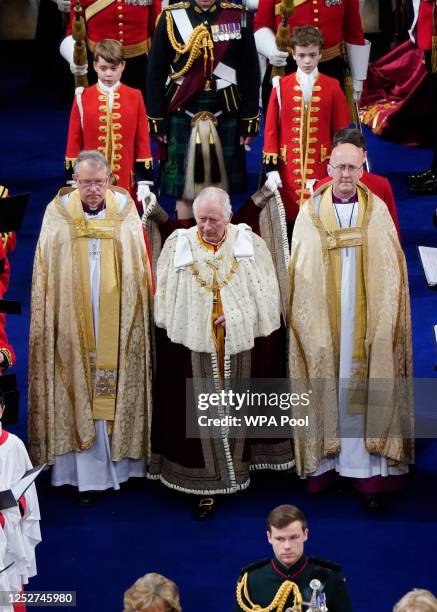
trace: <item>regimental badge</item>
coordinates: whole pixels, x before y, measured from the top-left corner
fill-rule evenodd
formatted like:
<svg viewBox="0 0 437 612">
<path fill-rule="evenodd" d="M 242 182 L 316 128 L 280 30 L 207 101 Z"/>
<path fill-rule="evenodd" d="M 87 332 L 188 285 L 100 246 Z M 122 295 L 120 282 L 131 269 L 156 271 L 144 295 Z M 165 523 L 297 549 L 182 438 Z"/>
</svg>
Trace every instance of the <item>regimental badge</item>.
<svg viewBox="0 0 437 612">
<path fill-rule="evenodd" d="M 342 4 L 342 0 L 325 0 L 325 6 L 328 7 L 337 6 Z"/>
<path fill-rule="evenodd" d="M 148 6 L 152 5 L 152 0 L 124 0 L 124 4 L 130 6 Z"/>
<path fill-rule="evenodd" d="M 241 39 L 241 27 L 240 23 L 229 23 L 227 24 L 217 24 L 211 26 L 211 30 L 212 38 L 214 42 L 227 41 L 237 39 Z"/>
</svg>

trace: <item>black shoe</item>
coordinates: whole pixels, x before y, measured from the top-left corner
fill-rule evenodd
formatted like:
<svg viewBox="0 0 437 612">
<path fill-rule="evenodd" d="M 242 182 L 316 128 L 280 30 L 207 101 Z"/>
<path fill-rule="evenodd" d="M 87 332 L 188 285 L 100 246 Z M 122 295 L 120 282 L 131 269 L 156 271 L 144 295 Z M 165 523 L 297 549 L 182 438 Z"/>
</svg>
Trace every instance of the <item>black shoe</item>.
<svg viewBox="0 0 437 612">
<path fill-rule="evenodd" d="M 211 497 L 204 497 L 199 500 L 193 511 L 193 517 L 197 520 L 204 520 L 208 519 L 215 513 L 217 506 L 217 502 L 215 498 Z"/>
<path fill-rule="evenodd" d="M 385 509 L 383 502 L 382 494 L 365 494 L 363 497 L 363 501 L 367 511 L 372 514 L 377 514 L 381 512 Z"/>
<path fill-rule="evenodd" d="M 96 504 L 96 494 L 92 491 L 82 491 L 84 492 L 79 491 L 77 494 L 76 501 L 77 505 L 81 507 L 90 507 Z"/>
<path fill-rule="evenodd" d="M 409 185 L 409 189 L 410 193 L 417 195 L 428 195 L 437 194 L 437 174 L 432 172 L 427 178 Z"/>
<path fill-rule="evenodd" d="M 433 167 L 432 167 L 423 171 L 415 173 L 408 174 L 407 177 L 409 182 L 417 182 L 418 180 L 422 180 L 427 178 L 436 171 Z"/>
</svg>

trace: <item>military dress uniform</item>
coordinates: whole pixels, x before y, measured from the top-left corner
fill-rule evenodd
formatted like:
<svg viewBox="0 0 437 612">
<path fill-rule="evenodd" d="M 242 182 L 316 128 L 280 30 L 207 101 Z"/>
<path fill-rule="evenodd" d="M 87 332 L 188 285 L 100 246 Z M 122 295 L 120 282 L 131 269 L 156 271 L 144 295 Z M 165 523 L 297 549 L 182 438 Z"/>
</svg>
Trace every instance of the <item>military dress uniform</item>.
<svg viewBox="0 0 437 612">
<path fill-rule="evenodd" d="M 144 90 L 144 82 L 147 63 L 147 54 L 149 50 L 156 21 L 161 11 L 161 0 L 80 0 L 83 8 L 87 35 L 87 44 L 89 51 L 93 53 L 96 43 L 105 39 L 114 39 L 120 42 L 123 48 L 123 56 L 126 61 L 126 66 L 123 79 L 126 84 Z M 70 23 L 67 29 L 67 36 L 72 34 L 72 22 L 75 14 L 73 9 L 75 2 L 72 0 L 71 5 Z"/>
<path fill-rule="evenodd" d="M 80 151 L 96 149 L 106 157 L 117 185 L 129 191 L 135 200 L 134 182 L 140 180 L 152 180 L 152 158 L 145 105 L 140 91 L 121 84 L 114 91 L 112 105 L 108 92 L 102 91 L 98 84 L 85 89 L 78 88 L 71 111 L 65 159 L 67 172 L 72 172 L 72 167 Z"/>
<path fill-rule="evenodd" d="M 343 43 L 365 47 L 365 42 L 359 9 L 359 0 L 294 0 L 294 13 L 287 18 L 291 34 L 295 27 L 312 26 L 318 28 L 323 35 L 324 43 L 319 69 L 323 73 L 338 79 L 342 84 L 344 79 L 344 60 L 342 56 L 344 52 Z M 267 28 L 276 34 L 282 18 L 278 10 L 281 0 L 260 0 L 257 12 L 254 19 L 254 33 L 263 28 Z M 266 108 L 270 93 L 270 88 L 268 84 L 270 80 L 270 70 L 267 70 L 263 85 L 263 103 Z M 286 75 L 292 72 L 297 68 L 290 54 L 286 69 Z M 358 79 L 360 75 L 355 76 L 352 68 L 352 78 Z"/>
<path fill-rule="evenodd" d="M 215 158 L 217 147 L 222 149 L 228 187 L 231 193 L 245 190 L 245 148 L 239 144 L 239 137 L 257 135 L 259 115 L 258 106 L 260 80 L 258 59 L 251 26 L 246 20 L 246 13 L 242 6 L 225 1 L 215 3 L 204 12 L 193 0 L 170 5 L 165 9 L 158 22 L 149 57 L 147 84 L 147 106 L 151 135 L 167 135 L 168 140 L 165 157 L 161 162 L 161 192 L 178 197 L 183 196 L 187 163 L 188 142 L 200 113 L 207 113 L 216 130 L 219 142 L 212 127 L 209 135 L 210 157 L 199 139 L 196 143 L 202 150 L 204 168 L 199 171 L 200 162 L 196 168 L 195 183 L 209 185 L 223 186 L 223 167 L 219 168 L 214 179 L 213 163 L 221 165 Z"/>
<path fill-rule="evenodd" d="M 264 135 L 263 164 L 266 172 L 279 171 L 283 186 L 280 190 L 286 214 L 287 221 L 294 221 L 303 201 L 309 197 L 310 193 L 306 186 L 307 181 L 314 181 L 326 177 L 332 137 L 338 130 L 349 125 L 349 109 L 344 95 L 337 80 L 319 73 L 313 86 L 311 98 L 306 105 L 303 94 L 295 73 L 280 79 L 279 94 L 273 89 L 267 112 Z"/>
<path fill-rule="evenodd" d="M 321 593 L 325 595 L 327 609 L 331 612 L 352 612 L 352 606 L 345 580 L 341 573 L 341 567 L 335 563 L 316 558 L 303 556 L 294 564 L 288 568 L 280 563 L 276 558 L 272 560 L 264 560 L 251 564 L 242 570 L 238 583 L 234 610 L 237 612 L 255 610 L 266 607 L 273 612 L 283 612 L 294 605 L 296 593 L 293 589 L 292 583 L 298 586 L 303 602 L 310 602 L 313 591 L 309 584 L 314 578 L 321 582 Z M 303 605 L 302 611 L 307 610 L 308 606 Z M 274 603 L 273 607 L 269 608 Z"/>
</svg>

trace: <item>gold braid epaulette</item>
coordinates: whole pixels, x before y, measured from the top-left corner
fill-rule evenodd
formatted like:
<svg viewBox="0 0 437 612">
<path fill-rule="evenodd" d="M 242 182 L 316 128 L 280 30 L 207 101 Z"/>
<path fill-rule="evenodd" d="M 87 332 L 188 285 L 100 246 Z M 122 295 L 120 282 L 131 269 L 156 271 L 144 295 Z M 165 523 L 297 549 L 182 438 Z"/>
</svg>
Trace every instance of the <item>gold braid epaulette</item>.
<svg viewBox="0 0 437 612">
<path fill-rule="evenodd" d="M 180 2 L 173 4 L 168 5 L 162 10 L 166 11 L 169 11 L 175 9 L 186 9 L 190 7 L 190 2 L 186 2 L 182 1 L 184 2 Z"/>
<path fill-rule="evenodd" d="M 224 1 L 220 2 L 220 7 L 224 9 L 231 9 L 246 10 L 245 7 L 240 4 L 233 3 L 231 2 Z"/>
<path fill-rule="evenodd" d="M 182 44 L 177 41 L 174 33 L 173 20 L 170 10 L 166 14 L 166 21 L 168 38 L 171 45 L 177 55 L 176 61 L 179 56 L 189 52 L 189 56 L 185 65 L 182 69 L 170 75 L 171 80 L 176 80 L 188 72 L 191 68 L 195 60 L 199 58 L 202 48 L 204 57 L 204 74 L 206 74 L 206 69 L 208 58 L 208 50 L 209 52 L 209 59 L 212 67 L 214 59 L 213 49 L 214 45 L 211 35 L 207 27 L 202 24 L 193 29 L 191 36 L 186 44 Z"/>
<path fill-rule="evenodd" d="M 237 601 L 241 609 L 245 612 L 283 612 L 287 603 L 288 598 L 292 594 L 294 595 L 293 612 L 302 612 L 302 596 L 296 583 L 286 580 L 281 585 L 271 603 L 266 607 L 262 607 L 252 602 L 249 596 L 247 585 L 248 575 L 247 571 L 237 585 L 236 593 Z M 243 600 L 243 593 L 245 599 L 248 603 L 248 605 L 245 604 Z"/>
</svg>

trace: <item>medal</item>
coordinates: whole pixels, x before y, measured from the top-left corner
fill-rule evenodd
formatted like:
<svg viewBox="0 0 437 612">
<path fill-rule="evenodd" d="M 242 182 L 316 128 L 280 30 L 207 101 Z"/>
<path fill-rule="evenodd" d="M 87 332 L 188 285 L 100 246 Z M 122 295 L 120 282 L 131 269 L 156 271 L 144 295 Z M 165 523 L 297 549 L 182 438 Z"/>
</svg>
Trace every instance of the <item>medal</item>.
<svg viewBox="0 0 437 612">
<path fill-rule="evenodd" d="M 152 4 L 152 0 L 124 0 L 124 4 L 128 6 L 149 6 Z"/>
</svg>

